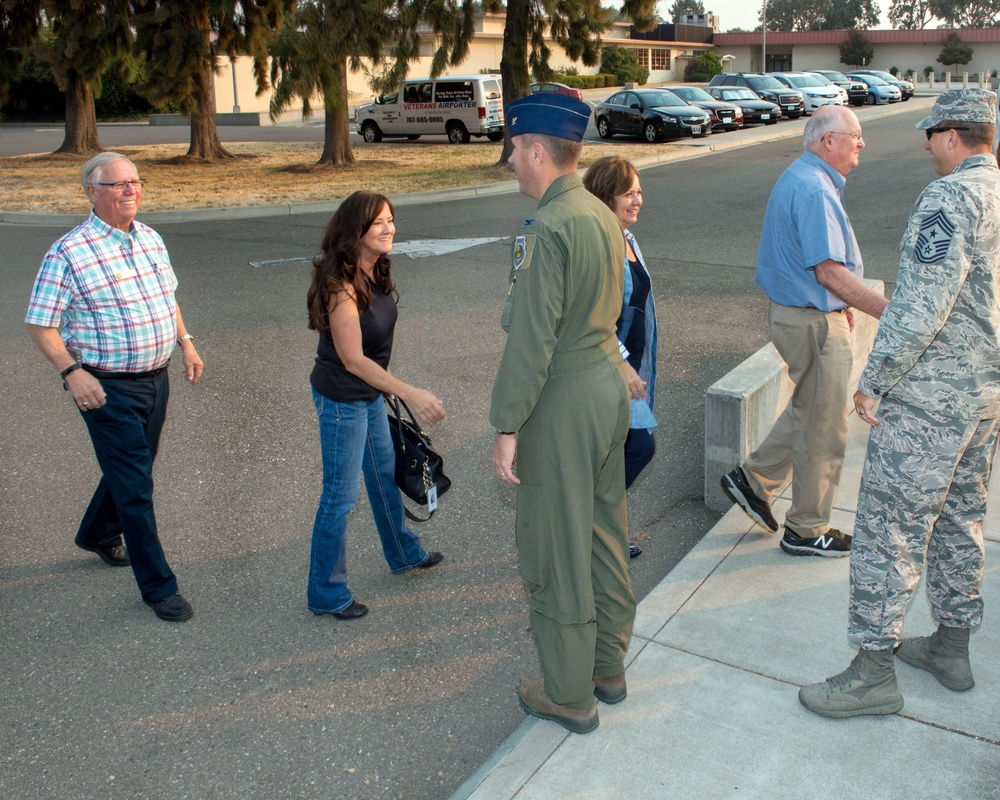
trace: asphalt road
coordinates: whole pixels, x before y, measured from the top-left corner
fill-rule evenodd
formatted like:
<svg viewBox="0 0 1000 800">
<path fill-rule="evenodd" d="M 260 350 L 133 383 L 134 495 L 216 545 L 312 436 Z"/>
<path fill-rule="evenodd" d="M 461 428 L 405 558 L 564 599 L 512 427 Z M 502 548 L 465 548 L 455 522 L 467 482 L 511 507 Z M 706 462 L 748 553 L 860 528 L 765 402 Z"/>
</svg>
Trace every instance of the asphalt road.
<svg viewBox="0 0 1000 800">
<path fill-rule="evenodd" d="M 254 268 L 248 262 L 305 258 L 317 251 L 327 215 L 160 225 L 180 278 L 179 302 L 207 366 L 203 383 L 191 388 L 173 366 L 174 393 L 156 472 L 157 511 L 164 547 L 197 616 L 180 626 L 159 622 L 140 601 L 130 571 L 112 569 L 72 545 L 73 532 L 99 475 L 83 424 L 21 324 L 39 258 L 63 229 L 0 225 L 0 332 L 6 376 L 0 395 L 7 420 L 0 430 L 0 623 L 4 650 L 0 665 L 0 796 L 15 798 L 339 798 L 446 799 L 524 719 L 512 691 L 521 675 L 538 670 L 513 543 L 513 489 L 499 485 L 490 466 L 489 391 L 503 345 L 498 316 L 507 287 L 510 238 L 432 257 L 395 256 L 394 273 L 402 299 L 393 365 L 399 376 L 438 392 L 450 416 L 432 432 L 454 483 L 433 521 L 418 529 L 428 545 L 445 553 L 445 563 L 424 575 L 389 575 L 364 495 L 348 525 L 351 588 L 373 611 L 359 622 L 311 616 L 304 599 L 311 524 L 321 483 L 317 431 L 307 383 L 316 339 L 304 326 L 308 265 L 294 261 Z M 763 205 L 779 173 L 801 150 L 797 138 L 643 170 L 644 208 L 634 229 L 651 269 L 660 327 L 657 456 L 630 494 L 630 526 L 646 550 L 633 564 L 637 594 L 647 594 L 718 518 L 702 505 L 703 391 L 767 341 L 766 302 L 752 281 Z M 848 178 L 847 201 L 870 276 L 894 282 L 899 237 L 913 200 L 933 175 L 912 112 L 866 124 L 862 165 Z M 509 237 L 535 204 L 519 194 L 399 207 L 396 243 L 467 237 Z"/>
</svg>

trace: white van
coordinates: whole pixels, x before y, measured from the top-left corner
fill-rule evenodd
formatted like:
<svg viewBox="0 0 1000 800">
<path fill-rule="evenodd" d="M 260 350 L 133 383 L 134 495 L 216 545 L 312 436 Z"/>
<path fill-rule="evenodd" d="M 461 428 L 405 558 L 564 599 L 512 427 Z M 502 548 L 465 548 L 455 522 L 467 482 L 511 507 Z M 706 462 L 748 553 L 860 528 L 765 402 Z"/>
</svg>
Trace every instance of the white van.
<svg viewBox="0 0 1000 800">
<path fill-rule="evenodd" d="M 468 143 L 471 136 L 486 136 L 491 142 L 503 139 L 504 123 L 501 79 L 499 75 L 476 75 L 471 76 L 443 76 L 435 79 L 421 78 L 406 80 L 396 93 L 379 97 L 374 102 L 357 107 L 355 118 L 359 132 L 366 142 L 375 143 L 386 137 L 405 137 L 413 141 L 426 134 L 446 134 L 452 144 Z"/>
</svg>

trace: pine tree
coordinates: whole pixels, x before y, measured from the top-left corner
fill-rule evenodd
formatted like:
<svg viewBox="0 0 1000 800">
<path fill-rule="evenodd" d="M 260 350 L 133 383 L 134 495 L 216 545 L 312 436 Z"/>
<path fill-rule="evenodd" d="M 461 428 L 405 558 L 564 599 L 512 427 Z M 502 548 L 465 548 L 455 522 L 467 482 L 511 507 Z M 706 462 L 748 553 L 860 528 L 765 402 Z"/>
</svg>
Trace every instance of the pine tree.
<svg viewBox="0 0 1000 800">
<path fill-rule="evenodd" d="M 39 17 L 40 3 L 23 0 L 0 0 L 0 105 L 6 103 L 9 98 L 10 87 L 16 78 L 19 70 L 24 62 L 29 46 L 36 38 L 39 26 Z"/>
<path fill-rule="evenodd" d="M 41 7 L 47 23 L 34 47 L 35 55 L 48 66 L 57 85 L 65 98 L 64 141 L 56 152 L 90 155 L 100 152 L 94 96 L 100 94 L 102 76 L 108 68 L 116 64 L 126 70 L 130 64 L 133 35 L 131 26 L 130 3 L 126 0 L 99 2 L 92 0 L 43 0 Z"/>
<path fill-rule="evenodd" d="M 847 39 L 839 45 L 840 62 L 848 66 L 859 67 L 869 65 L 874 57 L 874 48 L 861 31 L 852 28 L 848 32 Z"/>
<path fill-rule="evenodd" d="M 548 61 L 552 52 L 546 43 L 546 33 L 557 42 L 571 59 L 593 67 L 600 61 L 601 35 L 611 24 L 612 12 L 602 7 L 599 0 L 507 0 L 502 56 L 500 65 L 503 84 L 504 106 L 527 94 L 532 75 L 539 81 L 551 80 L 553 73 Z M 631 20 L 639 30 L 651 30 L 655 24 L 655 0 L 623 0 L 621 16 Z M 505 166 L 512 149 L 509 137 L 505 135 L 504 146 L 497 166 Z M 496 12 L 505 9 L 502 0 L 483 0 L 484 10 Z"/>
<path fill-rule="evenodd" d="M 303 0 L 271 46 L 272 59 L 271 78 L 276 88 L 271 103 L 272 119 L 290 106 L 297 97 L 302 100 L 303 117 L 311 114 L 311 97 L 318 92 L 323 98 L 325 117 L 324 147 L 318 165 L 337 165 L 355 162 L 350 140 L 347 79 L 349 72 L 361 71 L 364 58 L 371 64 L 371 87 L 378 92 L 394 89 L 406 75 L 409 63 L 419 56 L 421 39 L 417 31 L 421 24 L 432 27 L 433 39 L 440 42 L 432 61 L 432 76 L 438 75 L 448 66 L 459 66 L 468 54 L 474 27 L 474 0 L 377 0 Z"/>
<path fill-rule="evenodd" d="M 172 105 L 191 117 L 191 136 L 187 158 L 207 161 L 232 156 L 221 144 L 214 119 L 213 73 L 218 70 L 218 59 L 223 52 L 231 58 L 243 55 L 251 55 L 258 91 L 267 90 L 268 44 L 280 26 L 285 12 L 291 9 L 293 0 L 136 0 L 138 44 L 147 59 L 141 88 L 154 106 Z"/>
<path fill-rule="evenodd" d="M 954 66 L 967 64 L 971 61 L 973 54 L 973 48 L 968 44 L 963 42 L 958 34 L 953 31 L 942 38 L 942 49 L 936 60 L 946 66 Z"/>
</svg>

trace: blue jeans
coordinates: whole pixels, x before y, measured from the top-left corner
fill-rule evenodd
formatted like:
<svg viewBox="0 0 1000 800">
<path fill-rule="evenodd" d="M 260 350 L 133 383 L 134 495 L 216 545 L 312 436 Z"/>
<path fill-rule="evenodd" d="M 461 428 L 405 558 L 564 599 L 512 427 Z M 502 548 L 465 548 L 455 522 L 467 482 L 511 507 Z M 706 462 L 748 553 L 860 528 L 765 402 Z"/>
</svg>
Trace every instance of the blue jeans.
<svg viewBox="0 0 1000 800">
<path fill-rule="evenodd" d="M 131 562 L 131 566 L 143 600 L 156 603 L 177 591 L 177 581 L 167 562 L 159 540 L 153 505 L 153 485 L 152 470 L 169 398 L 168 372 L 154 377 L 130 380 L 100 378 L 106 397 L 106 404 L 100 408 L 81 413 L 90 434 L 96 457 L 103 474 L 77 533 L 76 540 L 91 547 L 116 545 L 123 537 Z"/>
<path fill-rule="evenodd" d="M 422 565 L 430 555 L 416 534 L 405 525 L 403 499 L 394 479 L 395 455 L 390 434 L 384 400 L 381 396 L 372 401 L 336 402 L 312 390 L 318 416 L 323 468 L 323 489 L 313 528 L 307 599 L 309 610 L 321 613 L 333 613 L 347 608 L 354 601 L 346 580 L 346 528 L 348 515 L 357 501 L 362 473 L 386 560 L 393 574 L 400 573 Z"/>
</svg>

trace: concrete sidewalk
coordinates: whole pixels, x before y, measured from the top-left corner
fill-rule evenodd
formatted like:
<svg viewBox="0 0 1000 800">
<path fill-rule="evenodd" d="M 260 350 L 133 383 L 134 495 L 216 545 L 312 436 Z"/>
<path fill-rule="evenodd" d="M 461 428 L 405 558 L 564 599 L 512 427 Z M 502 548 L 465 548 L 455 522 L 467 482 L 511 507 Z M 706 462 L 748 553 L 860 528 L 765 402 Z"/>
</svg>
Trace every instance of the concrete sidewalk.
<svg viewBox="0 0 1000 800">
<path fill-rule="evenodd" d="M 814 715 L 799 705 L 797 687 L 819 681 L 845 669 L 855 653 L 846 640 L 849 559 L 793 558 L 778 549 L 778 536 L 756 527 L 735 506 L 640 604 L 627 669 L 629 697 L 618 706 L 599 704 L 601 726 L 590 735 L 571 735 L 557 724 L 529 718 L 453 796 L 451 800 L 554 800 L 558 798 L 665 798 L 825 798 L 879 800 L 926 798 L 1000 798 L 1000 626 L 995 615 L 1000 592 L 1000 483 L 986 523 L 987 571 L 983 591 L 988 606 L 985 625 L 972 637 L 971 656 L 977 686 L 963 694 L 947 690 L 929 674 L 897 661 L 897 675 L 906 704 L 898 715 L 832 720 Z M 868 430 L 852 413 L 849 449 L 833 524 L 852 531 Z M 934 630 L 921 587 L 906 620 L 907 635 L 926 635 Z M 789 503 L 784 497 L 774 504 L 779 522 Z"/>
</svg>

